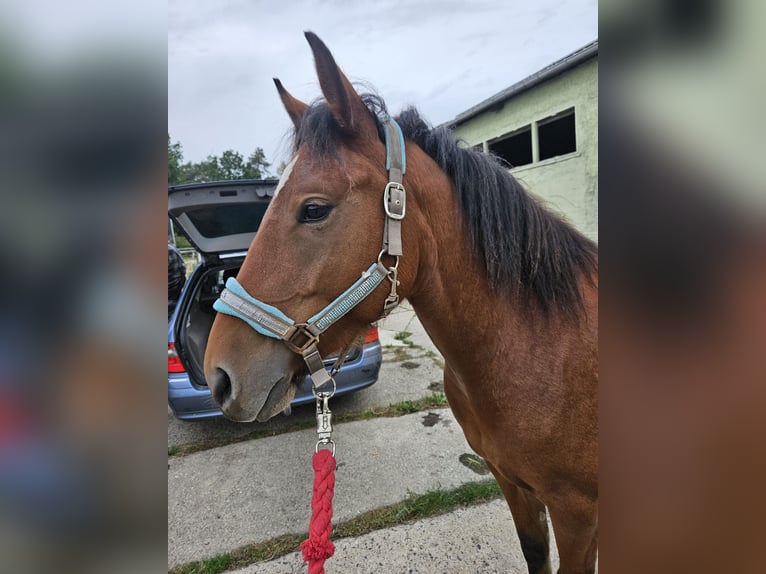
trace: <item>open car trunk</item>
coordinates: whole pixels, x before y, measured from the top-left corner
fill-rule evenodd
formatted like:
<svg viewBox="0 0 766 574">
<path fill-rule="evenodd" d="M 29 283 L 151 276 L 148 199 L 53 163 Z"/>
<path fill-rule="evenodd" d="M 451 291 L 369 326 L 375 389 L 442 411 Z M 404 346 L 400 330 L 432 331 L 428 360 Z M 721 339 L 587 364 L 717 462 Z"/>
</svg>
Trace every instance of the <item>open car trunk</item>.
<svg viewBox="0 0 766 574">
<path fill-rule="evenodd" d="M 277 180 L 235 180 L 233 181 L 182 185 L 169 187 L 168 213 L 174 222 L 194 247 L 205 257 L 221 257 L 229 253 L 246 251 L 250 245 L 276 189 Z"/>
<path fill-rule="evenodd" d="M 192 383 L 198 386 L 206 386 L 203 372 L 204 356 L 211 327 L 216 314 L 212 306 L 220 294 L 228 277 L 236 276 L 276 189 L 277 180 L 236 180 L 232 181 L 181 185 L 168 187 L 168 212 L 176 226 L 202 256 L 202 263 L 189 278 L 183 297 L 178 303 L 178 316 L 175 322 L 175 341 L 176 349 L 190 376 Z"/>
<path fill-rule="evenodd" d="M 223 290 L 226 280 L 230 277 L 236 276 L 243 260 L 243 256 L 234 260 L 209 266 L 203 265 L 198 268 L 190 284 L 185 297 L 180 304 L 178 321 L 176 321 L 176 349 L 190 376 L 192 383 L 198 386 L 206 386 L 204 375 L 204 356 L 211 328 L 216 315 L 213 304 Z"/>
</svg>

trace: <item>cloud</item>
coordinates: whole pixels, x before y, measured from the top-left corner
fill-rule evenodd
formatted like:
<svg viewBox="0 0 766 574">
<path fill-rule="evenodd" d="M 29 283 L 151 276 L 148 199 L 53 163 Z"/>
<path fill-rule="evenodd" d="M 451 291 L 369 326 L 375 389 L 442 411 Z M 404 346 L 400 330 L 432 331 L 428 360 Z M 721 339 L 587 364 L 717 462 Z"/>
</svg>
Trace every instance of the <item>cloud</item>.
<svg viewBox="0 0 766 574">
<path fill-rule="evenodd" d="M 169 131 L 174 139 L 182 142 L 186 159 L 196 160 L 231 147 L 245 154 L 260 146 L 276 166 L 287 151 L 282 139 L 291 124 L 279 101 L 270 78 L 279 77 L 294 95 L 309 102 L 320 95 L 310 51 L 302 32 L 311 29 L 325 41 L 348 76 L 372 85 L 394 113 L 407 105 L 414 105 L 434 124 L 441 123 L 597 37 L 597 4 L 596 0 L 520 2 L 488 1 L 481 2 L 380 0 L 375 2 L 301 0 L 277 3 L 237 1 L 214 3 L 191 0 L 169 4 L 168 58 Z"/>
</svg>

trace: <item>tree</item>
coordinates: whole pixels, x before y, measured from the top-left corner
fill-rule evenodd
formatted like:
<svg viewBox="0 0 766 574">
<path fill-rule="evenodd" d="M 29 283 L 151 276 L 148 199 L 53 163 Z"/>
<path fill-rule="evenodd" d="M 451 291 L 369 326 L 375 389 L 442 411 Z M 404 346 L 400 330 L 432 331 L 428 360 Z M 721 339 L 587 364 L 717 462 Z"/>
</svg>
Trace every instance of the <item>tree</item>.
<svg viewBox="0 0 766 574">
<path fill-rule="evenodd" d="M 229 149 L 223 152 L 221 156 L 209 155 L 206 159 L 199 162 L 190 162 L 182 163 L 183 157 L 181 142 L 171 143 L 171 137 L 168 133 L 168 185 L 186 183 L 244 179 L 260 179 L 271 176 L 268 169 L 271 164 L 266 160 L 264 150 L 258 146 L 246 159 L 237 151 Z"/>
<path fill-rule="evenodd" d="M 181 170 L 180 179 L 182 183 L 202 182 L 209 181 L 215 181 L 225 179 L 221 174 L 218 163 L 218 157 L 209 155 L 207 159 L 200 162 L 188 162 L 181 166 Z"/>
<path fill-rule="evenodd" d="M 217 163 L 222 179 L 239 179 L 243 178 L 244 170 L 244 158 L 237 152 L 229 149 L 229 150 L 224 151 Z"/>
<path fill-rule="evenodd" d="M 181 171 L 181 163 L 183 159 L 182 147 L 180 143 L 181 142 L 171 143 L 171 138 L 168 132 L 168 184 L 172 185 L 180 183 Z"/>
<path fill-rule="evenodd" d="M 258 179 L 270 177 L 269 168 L 271 164 L 266 161 L 265 154 L 262 148 L 258 147 L 253 153 L 251 153 L 244 167 L 244 177 L 250 179 Z"/>
</svg>

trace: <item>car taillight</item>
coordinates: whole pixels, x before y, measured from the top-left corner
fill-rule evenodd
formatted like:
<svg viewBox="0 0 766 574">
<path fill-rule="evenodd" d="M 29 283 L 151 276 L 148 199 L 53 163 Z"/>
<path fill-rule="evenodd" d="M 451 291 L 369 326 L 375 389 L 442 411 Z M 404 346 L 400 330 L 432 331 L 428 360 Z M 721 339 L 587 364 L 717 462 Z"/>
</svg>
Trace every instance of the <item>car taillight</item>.
<svg viewBox="0 0 766 574">
<path fill-rule="evenodd" d="M 371 343 L 377 341 L 379 337 L 378 330 L 376 326 L 371 326 L 368 330 L 365 336 L 364 343 L 365 344 Z"/>
<path fill-rule="evenodd" d="M 175 348 L 174 343 L 168 343 L 168 373 L 181 373 L 186 371 Z"/>
</svg>

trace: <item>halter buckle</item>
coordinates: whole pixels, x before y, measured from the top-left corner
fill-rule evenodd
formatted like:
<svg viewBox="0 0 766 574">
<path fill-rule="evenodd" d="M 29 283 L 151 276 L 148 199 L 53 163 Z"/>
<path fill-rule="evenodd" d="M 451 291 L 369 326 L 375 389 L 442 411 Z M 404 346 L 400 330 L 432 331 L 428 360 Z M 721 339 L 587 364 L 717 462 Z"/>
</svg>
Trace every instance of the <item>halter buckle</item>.
<svg viewBox="0 0 766 574">
<path fill-rule="evenodd" d="M 301 323 L 293 325 L 293 330 L 291 334 L 283 339 L 284 343 L 293 351 L 301 355 L 313 345 L 318 345 L 319 337 L 311 331 L 309 326 L 305 323 Z"/>
<path fill-rule="evenodd" d="M 404 219 L 406 212 L 406 194 L 404 186 L 400 183 L 396 182 L 389 182 L 385 187 L 383 199 L 384 209 L 387 217 L 396 220 L 400 220 Z"/>
</svg>

